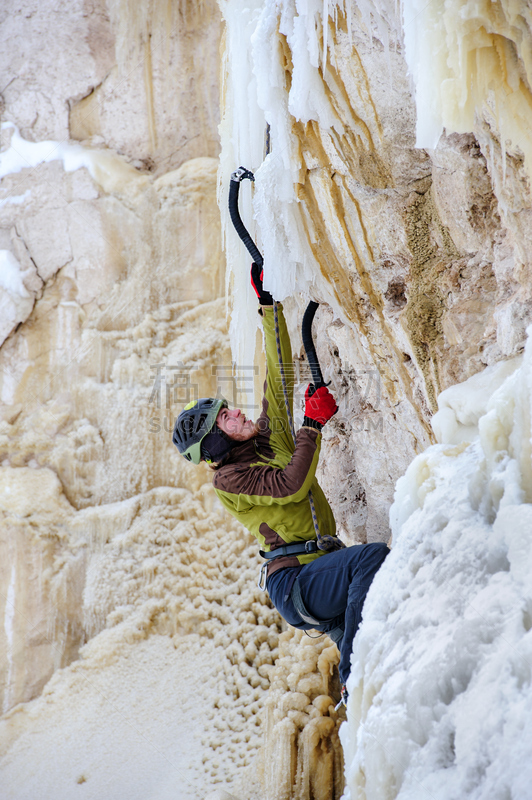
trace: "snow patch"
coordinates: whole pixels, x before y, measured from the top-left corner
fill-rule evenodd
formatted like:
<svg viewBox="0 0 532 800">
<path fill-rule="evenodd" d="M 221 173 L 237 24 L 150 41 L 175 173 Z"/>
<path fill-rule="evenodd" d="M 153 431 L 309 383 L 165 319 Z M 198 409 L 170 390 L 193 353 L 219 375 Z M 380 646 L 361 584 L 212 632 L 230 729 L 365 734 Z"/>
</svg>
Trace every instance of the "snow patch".
<svg viewBox="0 0 532 800">
<path fill-rule="evenodd" d="M 33 307 L 34 295 L 27 290 L 24 284 L 24 278 L 32 273 L 32 270 L 23 270 L 19 262 L 11 252 L 6 250 L 0 250 L 0 346 L 17 324 L 27 319 Z"/>
<path fill-rule="evenodd" d="M 0 201 L 0 209 L 6 205 L 22 205 L 31 195 L 31 189 L 27 189 L 22 195 L 13 196 L 9 196 L 1 200 Z M 1 153 L 0 158 L 1 160 Z"/>
<path fill-rule="evenodd" d="M 6 291 L 14 295 L 25 298 L 29 297 L 29 294 L 23 283 L 23 279 L 26 271 L 22 270 L 21 266 L 16 258 L 10 251 L 4 250 L 0 250 L 0 287 Z"/>
<path fill-rule="evenodd" d="M 31 718 L 32 728 L 13 738 L 9 757 L 2 761 L 3 796 L 18 800 L 30 797 L 53 797 L 59 800 L 69 800 L 78 792 L 91 799 L 110 797 L 157 798 L 161 800 L 198 800 L 203 797 L 206 782 L 202 740 L 209 732 L 210 722 L 206 715 L 197 712 L 204 704 L 204 688 L 213 671 L 214 649 L 210 642 L 198 643 L 199 637 L 185 637 L 176 647 L 169 637 L 153 636 L 130 647 L 118 658 L 110 658 L 96 669 L 81 661 L 66 670 L 62 682 L 55 679 L 47 689 L 45 697 L 24 708 L 24 714 Z M 27 762 L 27 750 L 32 752 L 33 770 L 25 769 L 21 780 L 20 762 Z M 61 741 L 61 759 L 56 758 L 57 741 Z M 75 698 L 75 713 L 71 713 L 73 694 Z M 194 724 L 183 724 L 186 719 L 194 720 Z"/>
<path fill-rule="evenodd" d="M 4 122 L 1 126 L 2 130 L 13 129 L 10 146 L 0 154 L 0 179 L 8 175 L 15 174 L 26 168 L 34 168 L 43 163 L 61 161 L 66 172 L 72 172 L 84 167 L 88 170 L 92 178 L 107 192 L 118 192 L 133 181 L 144 183 L 149 180 L 121 158 L 110 151 L 100 150 L 91 150 L 81 145 L 54 141 L 31 142 L 22 138 L 16 126 L 11 122 Z"/>
</svg>

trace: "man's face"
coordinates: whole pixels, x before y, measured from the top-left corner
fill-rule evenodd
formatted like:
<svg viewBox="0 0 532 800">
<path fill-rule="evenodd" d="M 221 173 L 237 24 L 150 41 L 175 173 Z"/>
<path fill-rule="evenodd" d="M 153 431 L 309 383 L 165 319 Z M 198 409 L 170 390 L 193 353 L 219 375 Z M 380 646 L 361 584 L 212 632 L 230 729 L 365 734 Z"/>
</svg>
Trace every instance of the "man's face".
<svg viewBox="0 0 532 800">
<path fill-rule="evenodd" d="M 240 409 L 234 409 L 222 408 L 218 414 L 216 421 L 217 426 L 234 441 L 246 441 L 254 437 L 257 433 L 256 424 L 251 420 L 247 420 L 245 416 Z"/>
</svg>

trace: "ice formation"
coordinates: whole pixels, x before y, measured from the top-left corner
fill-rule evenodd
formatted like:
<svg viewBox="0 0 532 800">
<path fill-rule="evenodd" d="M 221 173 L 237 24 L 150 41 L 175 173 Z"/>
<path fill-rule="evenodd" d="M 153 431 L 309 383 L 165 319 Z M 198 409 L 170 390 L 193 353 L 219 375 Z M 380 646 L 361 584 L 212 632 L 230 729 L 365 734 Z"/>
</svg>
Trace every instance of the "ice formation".
<svg viewBox="0 0 532 800">
<path fill-rule="evenodd" d="M 271 683 L 265 704 L 264 729 L 265 748 L 263 754 L 263 790 L 266 797 L 289 797 L 325 799 L 339 797 L 343 787 L 343 755 L 339 744 L 338 731 L 343 715 L 335 710 L 336 704 L 331 695 L 338 696 L 338 674 L 335 670 L 339 661 L 338 649 L 327 637 L 309 638 L 303 632 L 290 629 L 280 635 L 278 658 L 269 675 Z"/>
<path fill-rule="evenodd" d="M 323 57 L 320 41 L 324 5 L 319 0 L 295 2 L 279 5 L 271 0 L 251 4 L 239 0 L 221 4 L 227 28 L 224 68 L 225 89 L 222 122 L 220 126 L 222 149 L 220 164 L 220 198 L 227 197 L 229 176 L 237 163 L 256 171 L 253 212 L 247 185 L 240 203 L 244 221 L 257 238 L 265 260 L 265 285 L 280 301 L 308 287 L 318 268 L 306 238 L 295 187 L 302 167 L 297 138 L 292 130 L 293 120 L 306 123 L 315 118 L 327 128 L 336 126 L 341 134 L 344 128 L 333 112 L 319 70 Z M 232 229 L 225 202 L 220 201 L 229 268 L 228 288 L 233 274 L 235 285 L 247 286 L 249 256 Z M 257 325 L 247 304 L 235 304 L 231 325 L 231 342 L 238 362 L 249 363 L 253 357 L 254 342 L 244 333 Z M 287 42 L 295 71 L 287 86 L 282 39 Z M 270 154 L 266 154 L 266 128 L 269 124 Z"/>
<path fill-rule="evenodd" d="M 530 442 L 532 347 L 529 341 L 523 362 L 504 365 L 505 371 L 490 369 L 447 391 L 437 416 L 440 442 L 418 456 L 398 483 L 391 513 L 394 549 L 373 585 L 365 607 L 364 623 L 354 645 L 347 724 L 341 731 L 346 756 L 349 797 L 407 798 L 424 795 L 436 798 L 526 797 L 531 780 L 529 763 L 531 678 L 530 671 L 531 596 L 528 581 L 530 569 L 532 476 Z"/>
<path fill-rule="evenodd" d="M 43 568 L 54 575 L 43 580 L 40 602 L 55 608 L 54 626 L 65 631 L 75 624 L 68 600 L 76 602 L 80 623 L 90 638 L 73 665 L 56 673 L 39 699 L 4 716 L 0 728 L 3 791 L 11 797 L 48 796 L 69 798 L 77 783 L 86 782 L 90 797 L 104 796 L 110 781 L 119 781 L 121 795 L 157 792 L 158 798 L 175 797 L 176 781 L 182 798 L 196 798 L 207 785 L 224 784 L 252 762 L 260 740 L 259 719 L 269 683 L 268 675 L 278 654 L 279 618 L 256 587 L 257 555 L 254 546 L 235 522 L 214 507 L 209 485 L 196 492 L 161 488 L 116 504 L 76 512 L 62 497 L 63 517 L 53 514 L 61 491 L 56 477 L 46 470 L 19 469 L 16 483 L 5 468 L 0 470 L 0 491 L 6 524 L 19 548 L 36 524 L 44 537 L 43 517 L 47 514 L 51 542 L 62 528 L 70 533 L 61 571 L 53 570 L 50 549 L 43 540 Z M 21 787 L 20 766 L 30 745 L 34 755 Z M 51 499 L 40 507 L 29 498 L 46 494 Z M 86 572 L 85 586 L 79 586 L 80 569 Z M 60 761 L 55 758 L 58 739 L 62 741 Z M 10 593 L 23 590 L 20 582 L 10 586 Z M 6 608 L 6 632 L 11 621 L 9 604 Z M 75 715 L 68 714 L 75 696 Z M 250 772 L 247 779 L 251 786 L 256 779 Z M 121 743 L 110 750 L 109 741 Z"/>
<path fill-rule="evenodd" d="M 414 82 L 417 111 L 417 144 L 421 147 L 435 148 L 444 128 L 460 133 L 474 131 L 481 117 L 499 132 L 502 152 L 520 150 L 524 154 L 528 171 L 532 175 L 532 148 L 529 131 L 532 120 L 532 13 L 528 4 L 504 0 L 488 3 L 446 1 L 429 5 L 420 0 L 403 0 L 403 25 L 406 59 Z"/>
</svg>

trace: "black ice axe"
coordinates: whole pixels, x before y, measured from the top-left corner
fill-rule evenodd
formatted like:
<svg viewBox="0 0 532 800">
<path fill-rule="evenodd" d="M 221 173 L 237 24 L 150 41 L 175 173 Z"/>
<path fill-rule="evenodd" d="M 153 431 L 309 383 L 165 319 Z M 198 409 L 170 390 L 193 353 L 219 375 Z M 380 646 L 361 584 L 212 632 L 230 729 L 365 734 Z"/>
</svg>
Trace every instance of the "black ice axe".
<svg viewBox="0 0 532 800">
<path fill-rule="evenodd" d="M 253 241 L 241 219 L 238 206 L 239 187 L 242 180 L 247 179 L 254 181 L 254 174 L 249 170 L 242 167 L 232 173 L 229 194 L 229 212 L 235 229 L 251 256 L 254 262 L 261 266 L 263 265 L 263 257 Z M 310 301 L 303 316 L 302 327 L 302 341 L 310 368 L 315 389 L 329 385 L 324 382 L 323 377 L 317 356 L 312 336 L 312 323 L 319 305 L 316 301 Z"/>
</svg>

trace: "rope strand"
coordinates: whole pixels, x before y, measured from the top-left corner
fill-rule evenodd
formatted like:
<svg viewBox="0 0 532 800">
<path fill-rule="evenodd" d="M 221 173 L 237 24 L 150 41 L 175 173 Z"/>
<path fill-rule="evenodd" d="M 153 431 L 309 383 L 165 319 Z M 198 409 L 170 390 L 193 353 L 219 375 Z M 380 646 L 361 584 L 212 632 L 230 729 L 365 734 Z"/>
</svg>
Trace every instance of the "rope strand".
<svg viewBox="0 0 532 800">
<path fill-rule="evenodd" d="M 296 439 L 292 413 L 289 400 L 284 366 L 281 349 L 278 310 L 278 305 L 275 299 L 273 305 L 277 354 L 280 371 L 283 394 L 290 431 L 295 448 L 296 445 Z M 309 490 L 308 495 L 313 523 L 317 539 L 318 546 L 319 550 L 328 551 L 344 548 L 345 546 L 340 540 L 333 536 L 321 534 L 317 517 L 312 491 Z"/>
</svg>

